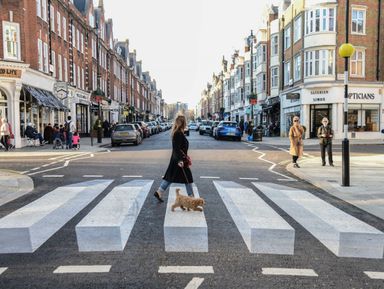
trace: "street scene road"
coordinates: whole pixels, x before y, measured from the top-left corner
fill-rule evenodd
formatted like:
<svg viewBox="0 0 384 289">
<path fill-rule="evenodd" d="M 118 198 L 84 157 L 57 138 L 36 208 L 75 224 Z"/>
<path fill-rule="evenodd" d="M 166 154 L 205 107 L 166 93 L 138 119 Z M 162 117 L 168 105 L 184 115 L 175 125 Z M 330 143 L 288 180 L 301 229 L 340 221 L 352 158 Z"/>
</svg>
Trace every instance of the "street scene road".
<svg viewBox="0 0 384 289">
<path fill-rule="evenodd" d="M 383 254 L 384 232 L 383 220 L 373 213 L 368 212 L 309 183 L 289 171 L 290 157 L 283 142 L 272 144 L 269 137 L 260 142 L 218 140 L 194 131 L 190 131 L 189 141 L 195 190 L 206 202 L 203 212 L 170 211 L 170 199 L 174 197 L 176 187 L 185 191 L 184 185 L 174 184 L 164 196 L 165 203 L 159 203 L 153 195 L 167 167 L 171 153 L 170 130 L 147 139 L 140 145 L 105 146 L 92 152 L 82 150 L 65 154 L 66 150 L 54 152 L 36 148 L 38 155 L 26 157 L 24 151 L 12 152 L 0 160 L 0 168 L 21 172 L 33 180 L 34 190 L 0 206 L 0 288 L 383 288 L 380 272 L 384 272 Z M 353 156 L 381 158 L 383 154 L 383 144 L 351 145 Z M 308 141 L 306 158 L 301 162 L 301 171 L 306 171 L 306 163 L 313 159 L 318 160 L 318 145 Z M 341 175 L 341 163 L 336 159 L 334 168 L 321 166 L 319 161 L 316 167 L 326 171 L 333 170 L 336 177 Z M 335 144 L 335 156 L 340 155 Z"/>
</svg>

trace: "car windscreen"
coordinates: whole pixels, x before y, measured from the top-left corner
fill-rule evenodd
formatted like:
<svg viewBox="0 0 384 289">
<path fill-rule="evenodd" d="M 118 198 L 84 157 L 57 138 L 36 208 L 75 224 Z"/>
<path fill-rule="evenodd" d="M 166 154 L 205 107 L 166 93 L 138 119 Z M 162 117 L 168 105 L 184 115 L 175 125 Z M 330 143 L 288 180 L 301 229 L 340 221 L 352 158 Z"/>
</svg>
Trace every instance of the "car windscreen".
<svg viewBox="0 0 384 289">
<path fill-rule="evenodd" d="M 225 123 L 227 122 L 220 124 L 225 127 L 235 127 L 236 129 L 237 125 L 236 123 Z"/>
<path fill-rule="evenodd" d="M 119 125 L 121 126 L 116 126 L 115 131 L 132 131 L 133 129 L 134 128 L 130 125 Z"/>
</svg>

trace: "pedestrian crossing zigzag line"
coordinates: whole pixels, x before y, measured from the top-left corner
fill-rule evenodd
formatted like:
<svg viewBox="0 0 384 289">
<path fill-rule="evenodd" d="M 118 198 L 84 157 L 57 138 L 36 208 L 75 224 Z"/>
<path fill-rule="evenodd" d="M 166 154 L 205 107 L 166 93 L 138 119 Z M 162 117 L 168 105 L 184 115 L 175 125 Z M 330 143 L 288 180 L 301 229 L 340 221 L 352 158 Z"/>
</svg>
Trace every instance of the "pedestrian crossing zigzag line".
<svg viewBox="0 0 384 289">
<path fill-rule="evenodd" d="M 103 179 L 105 180 L 96 180 L 59 187 L 36 200 L 0 219 L 0 253 L 31 253 L 35 251 L 49 239 L 54 234 L 59 230 L 79 212 L 82 210 L 111 184 L 113 180 Z"/>
<path fill-rule="evenodd" d="M 266 153 L 258 151 L 258 148 L 255 148 L 251 150 L 254 152 L 259 154 L 261 155 L 257 158 L 259 159 L 272 165 L 267 169 L 270 171 L 270 172 L 291 180 L 295 181 L 297 180 L 293 178 L 278 172 L 274 171 L 274 167 L 275 168 L 277 164 L 271 161 L 264 159 L 264 157 L 266 154 Z"/>
</svg>

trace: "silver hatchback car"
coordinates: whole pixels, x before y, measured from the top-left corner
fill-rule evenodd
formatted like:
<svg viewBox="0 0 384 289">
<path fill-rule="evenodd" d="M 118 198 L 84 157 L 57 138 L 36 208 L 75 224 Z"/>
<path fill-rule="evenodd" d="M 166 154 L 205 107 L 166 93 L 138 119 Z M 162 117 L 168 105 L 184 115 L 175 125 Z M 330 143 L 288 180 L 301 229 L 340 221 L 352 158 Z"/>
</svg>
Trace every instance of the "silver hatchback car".
<svg viewBox="0 0 384 289">
<path fill-rule="evenodd" d="M 120 124 L 118 125 L 117 125 L 111 136 L 111 141 L 112 147 L 119 145 L 123 143 L 132 143 L 136 145 L 137 145 L 142 142 L 142 138 L 140 132 L 135 128 L 134 124 Z"/>
</svg>

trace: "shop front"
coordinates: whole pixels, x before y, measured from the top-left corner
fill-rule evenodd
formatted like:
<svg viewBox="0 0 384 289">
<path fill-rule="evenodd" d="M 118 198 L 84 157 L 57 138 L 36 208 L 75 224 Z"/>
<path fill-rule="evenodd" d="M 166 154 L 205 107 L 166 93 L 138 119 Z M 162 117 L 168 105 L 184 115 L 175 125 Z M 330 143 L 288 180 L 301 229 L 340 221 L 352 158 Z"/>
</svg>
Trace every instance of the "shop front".
<svg viewBox="0 0 384 289">
<path fill-rule="evenodd" d="M 348 126 L 349 138 L 366 139 L 377 139 L 381 138 L 380 130 L 384 127 L 383 122 L 383 103 L 382 88 L 377 85 L 366 86 L 362 86 L 355 84 L 350 84 L 348 96 Z M 344 86 L 337 86 L 307 89 L 303 89 L 303 110 L 310 110 L 310 137 L 317 137 L 317 130 L 320 125 L 323 117 L 327 117 L 335 133 L 335 138 L 339 139 L 343 138 L 344 116 Z"/>
</svg>

